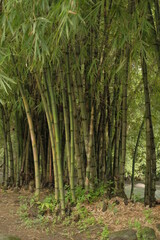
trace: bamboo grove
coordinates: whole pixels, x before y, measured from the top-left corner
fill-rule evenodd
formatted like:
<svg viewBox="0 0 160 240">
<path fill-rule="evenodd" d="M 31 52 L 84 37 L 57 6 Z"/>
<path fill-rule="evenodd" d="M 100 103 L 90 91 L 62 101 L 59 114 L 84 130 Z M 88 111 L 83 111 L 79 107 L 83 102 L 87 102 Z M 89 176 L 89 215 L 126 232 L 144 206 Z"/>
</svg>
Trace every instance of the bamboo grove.
<svg viewBox="0 0 160 240">
<path fill-rule="evenodd" d="M 140 137 L 143 125 L 145 126 L 146 136 L 145 205 L 155 206 L 156 157 L 150 93 L 151 85 L 151 77 L 158 84 L 160 64 L 160 9 L 158 0 L 98 0 L 75 0 L 59 1 L 41 0 L 37 1 L 21 0 L 2 0 L 1 5 L 0 24 L 1 48 L 0 46 L 1 121 L 4 155 L 2 167 L 4 184 L 16 186 L 27 185 L 34 179 L 35 183 L 36 194 L 40 195 L 40 190 L 47 182 L 54 185 L 55 198 L 60 204 L 63 215 L 65 208 L 64 198 L 65 194 L 64 185 L 69 184 L 72 195 L 72 200 L 76 202 L 75 190 L 76 186 L 80 186 L 88 191 L 97 187 L 99 183 L 112 181 L 116 195 L 125 196 L 124 190 L 127 134 L 128 130 L 128 114 L 129 104 L 133 102 L 134 93 L 142 88 L 141 94 L 142 104 L 141 120 L 143 124 L 140 129 L 137 141 Z"/>
</svg>

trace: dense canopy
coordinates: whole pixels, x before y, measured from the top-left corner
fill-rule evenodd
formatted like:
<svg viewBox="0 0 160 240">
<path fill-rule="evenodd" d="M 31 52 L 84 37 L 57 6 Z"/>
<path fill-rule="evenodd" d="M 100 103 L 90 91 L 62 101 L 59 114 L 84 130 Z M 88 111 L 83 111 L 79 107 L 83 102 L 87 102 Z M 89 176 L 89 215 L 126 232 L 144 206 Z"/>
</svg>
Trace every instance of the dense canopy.
<svg viewBox="0 0 160 240">
<path fill-rule="evenodd" d="M 64 185 L 69 185 L 72 195 L 72 201 L 76 201 L 75 188 L 80 185 L 87 192 L 103 183 L 110 182 L 115 194 L 125 197 L 124 188 L 125 177 L 131 177 L 134 184 L 134 177 L 143 178 L 145 175 L 145 205 L 155 206 L 155 182 L 160 171 L 159 162 L 160 158 L 159 133 L 160 100 L 159 96 L 160 45 L 160 9 L 158 0 L 69 0 L 65 1 L 37 0 L 1 0 L 0 17 L 0 87 L 1 95 L 0 99 L 1 113 L 1 159 L 3 170 L 3 180 L 5 185 L 27 186 L 31 180 L 35 179 L 36 195 L 40 193 L 40 188 L 48 183 L 54 184 L 55 199 L 60 203 L 63 215 L 65 207 L 64 194 L 65 196 Z"/>
</svg>

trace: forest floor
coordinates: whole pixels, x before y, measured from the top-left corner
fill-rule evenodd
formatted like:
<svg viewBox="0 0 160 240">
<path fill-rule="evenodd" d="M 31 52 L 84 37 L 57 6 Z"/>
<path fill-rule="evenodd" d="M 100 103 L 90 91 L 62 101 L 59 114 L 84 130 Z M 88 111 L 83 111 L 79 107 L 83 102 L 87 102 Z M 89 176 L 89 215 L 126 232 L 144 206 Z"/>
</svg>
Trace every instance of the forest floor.
<svg viewBox="0 0 160 240">
<path fill-rule="evenodd" d="M 19 238 L 22 240 L 75 240 L 84 239 L 82 240 L 89 239 L 100 239 L 97 235 L 98 231 L 102 227 L 99 225 L 90 226 L 87 231 L 84 232 L 74 226 L 67 226 L 66 227 L 67 223 L 63 224 L 58 224 L 54 225 L 52 229 L 51 228 L 50 223 L 41 222 L 35 220 L 31 222 L 28 218 L 28 223 L 22 219 L 19 213 L 19 210 L 21 206 L 21 199 L 31 199 L 34 195 L 27 191 L 22 191 L 15 193 L 9 190 L 5 191 L 0 188 L 0 237 L 2 235 L 7 236 L 11 236 Z"/>
<path fill-rule="evenodd" d="M 28 217 L 28 222 L 23 220 L 19 212 L 22 203 L 22 199 L 30 199 L 34 196 L 30 192 L 22 190 L 20 192 L 16 193 L 10 190 L 4 191 L 0 188 L 0 234 L 19 237 L 22 240 L 77 240 L 81 239 L 86 240 L 93 239 L 100 240 L 110 232 L 118 231 L 124 229 L 132 228 L 134 229 L 138 229 L 142 226 L 152 227 L 155 231 L 157 235 L 157 239 L 160 239 L 159 233 L 155 225 L 160 224 L 160 204 L 153 208 L 144 207 L 143 203 L 137 202 L 124 202 L 124 200 L 120 198 L 113 198 L 105 202 L 106 205 L 104 210 L 104 199 L 99 199 L 98 201 L 91 203 L 85 202 L 79 208 L 87 210 L 82 212 L 85 215 L 83 219 L 78 221 L 79 222 L 73 220 L 68 217 L 63 223 L 55 224 L 53 226 L 54 219 L 50 216 L 48 219 L 51 221 L 37 221 L 37 217 L 32 214 L 32 222 Z"/>
</svg>

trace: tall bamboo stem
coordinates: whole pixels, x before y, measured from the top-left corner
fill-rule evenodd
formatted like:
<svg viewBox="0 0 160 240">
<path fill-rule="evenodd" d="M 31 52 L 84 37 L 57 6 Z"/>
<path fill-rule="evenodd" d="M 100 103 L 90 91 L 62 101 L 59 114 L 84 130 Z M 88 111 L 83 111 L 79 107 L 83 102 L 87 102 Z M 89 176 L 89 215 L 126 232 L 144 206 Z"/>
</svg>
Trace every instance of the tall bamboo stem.
<svg viewBox="0 0 160 240">
<path fill-rule="evenodd" d="M 36 189 L 35 193 L 39 198 L 40 192 L 40 176 L 39 171 L 38 154 L 37 149 L 36 138 L 35 136 L 33 123 L 28 102 L 24 92 L 23 88 L 19 82 L 19 86 L 20 92 L 22 96 L 23 101 L 26 113 L 29 127 L 31 139 L 33 153 L 34 161 L 35 177 L 35 185 Z"/>
</svg>

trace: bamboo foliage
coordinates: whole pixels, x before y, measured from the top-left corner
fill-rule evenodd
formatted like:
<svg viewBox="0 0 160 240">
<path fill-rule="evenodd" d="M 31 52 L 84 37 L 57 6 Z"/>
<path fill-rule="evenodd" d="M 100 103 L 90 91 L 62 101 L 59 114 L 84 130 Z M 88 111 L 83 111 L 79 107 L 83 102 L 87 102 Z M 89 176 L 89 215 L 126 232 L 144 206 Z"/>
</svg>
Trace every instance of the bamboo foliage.
<svg viewBox="0 0 160 240">
<path fill-rule="evenodd" d="M 39 196 L 40 185 L 47 185 L 48 180 L 54 187 L 55 198 L 61 209 L 61 213 L 65 215 L 65 184 L 68 184 L 71 191 L 72 201 L 76 201 L 75 189 L 78 184 L 88 192 L 93 189 L 101 182 L 105 183 L 111 180 L 117 194 L 124 196 L 125 170 L 128 151 L 127 139 L 131 128 L 130 104 L 134 102 L 131 96 L 136 96 L 135 86 L 141 86 L 140 78 L 142 73 L 144 88 L 145 101 L 140 97 L 146 112 L 146 181 L 145 204 L 154 205 L 155 197 L 156 159 L 153 125 L 151 117 L 150 80 L 149 73 L 153 80 L 154 75 L 151 70 L 152 63 L 156 72 L 160 67 L 159 34 L 159 26 L 160 14 L 158 1 L 118 1 L 53 1 L 45 0 L 46 5 L 41 1 L 32 2 L 28 0 L 24 1 L 8 0 L 3 2 L 3 11 L 0 15 L 1 32 L 0 59 L 0 87 L 10 92 L 10 86 L 15 81 L 17 85 L 13 87 L 13 92 L 19 91 L 15 94 L 15 102 L 8 97 L 4 97 L 5 104 L 1 107 L 3 121 L 4 149 L 4 166 L 5 183 L 10 176 L 14 184 L 21 186 L 20 180 L 24 174 L 25 182 L 28 186 L 31 178 L 35 177 L 36 192 Z M 16 126 L 17 158 L 14 162 L 14 149 L 11 142 L 10 129 L 15 124 Z M 10 112 L 3 109 L 6 103 L 13 106 L 15 113 L 10 116 Z M 137 71 L 138 78 L 134 79 Z M 10 118 L 10 122 L 4 122 Z"/>
</svg>

